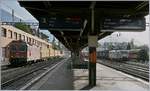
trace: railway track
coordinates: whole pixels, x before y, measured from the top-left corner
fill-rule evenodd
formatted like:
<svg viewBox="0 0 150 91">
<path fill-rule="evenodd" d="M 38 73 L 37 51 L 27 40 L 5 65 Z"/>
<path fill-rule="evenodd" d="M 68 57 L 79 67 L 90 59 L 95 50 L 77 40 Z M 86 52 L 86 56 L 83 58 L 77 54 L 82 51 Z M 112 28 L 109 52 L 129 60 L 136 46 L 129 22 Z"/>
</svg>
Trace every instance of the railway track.
<svg viewBox="0 0 150 91">
<path fill-rule="evenodd" d="M 1 72 L 5 72 L 14 71 L 21 68 L 22 67 L 11 67 L 7 66 L 9 67 L 1 68 Z"/>
<path fill-rule="evenodd" d="M 32 63 L 32 64 L 20 65 L 20 66 L 12 66 L 12 65 L 6 65 L 6 66 L 3 66 L 1 67 L 1 72 L 3 73 L 3 72 L 10 72 L 10 71 L 14 71 L 26 67 L 26 66 L 29 66 L 32 65 L 32 66 L 35 65 L 41 62 Z M 42 62 L 42 61 L 41 61 Z"/>
<path fill-rule="evenodd" d="M 10 65 L 5 65 L 1 66 L 1 71 L 13 70 L 16 69 L 26 66 L 30 65 L 34 65 L 40 62 L 43 62 L 41 61 L 38 62 L 29 64 L 16 66 Z"/>
<path fill-rule="evenodd" d="M 29 71 L 33 69 L 35 69 L 42 66 L 42 65 L 46 65 L 48 62 L 50 64 L 54 62 L 52 61 L 58 61 L 56 59 L 52 59 L 50 60 L 41 62 L 33 63 L 35 64 L 30 64 L 16 68 L 12 68 L 11 70 L 11 68 L 6 70 L 2 70 L 1 73 L 1 83 L 5 82 L 11 79 L 19 76 L 20 75 L 24 74 L 24 73 Z"/>
<path fill-rule="evenodd" d="M 48 69 L 52 68 L 56 68 L 54 66 L 59 63 L 63 61 L 57 60 L 52 61 L 54 62 L 50 61 L 52 62 L 48 61 L 50 62 L 47 61 L 46 63 L 42 64 L 36 65 L 36 68 L 34 67 L 28 70 L 23 71 L 23 73 L 21 74 L 18 73 L 18 76 L 14 77 L 15 76 L 9 77 L 9 76 L 7 77 L 11 79 L 7 79 L 2 81 L 1 85 L 1 89 L 6 90 L 18 90 L 23 87 L 23 86 L 31 81 L 38 76 L 43 73 Z M 1 78 L 3 79 L 3 77 Z"/>
<path fill-rule="evenodd" d="M 143 65 L 141 66 L 135 64 L 125 63 L 108 61 L 104 60 L 106 61 L 98 61 L 98 63 L 108 66 L 115 69 L 126 73 L 137 77 L 142 79 L 146 81 L 149 81 L 149 67 Z"/>
<path fill-rule="evenodd" d="M 144 67 L 148 68 L 149 66 L 149 64 L 144 64 L 135 62 L 131 62 L 129 61 L 125 63 L 138 66 L 142 67 L 146 68 Z"/>
<path fill-rule="evenodd" d="M 10 65 L 3 65 L 5 66 L 1 66 L 1 69 L 2 71 L 12 69 L 16 68 L 18 67 L 13 67 Z"/>
</svg>

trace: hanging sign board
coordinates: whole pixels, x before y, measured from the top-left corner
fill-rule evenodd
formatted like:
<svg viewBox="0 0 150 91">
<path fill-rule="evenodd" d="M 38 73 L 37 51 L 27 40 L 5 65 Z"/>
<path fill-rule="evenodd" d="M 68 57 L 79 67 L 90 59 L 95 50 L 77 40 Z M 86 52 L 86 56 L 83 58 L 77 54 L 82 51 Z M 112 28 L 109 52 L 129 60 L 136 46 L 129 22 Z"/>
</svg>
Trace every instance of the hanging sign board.
<svg viewBox="0 0 150 91">
<path fill-rule="evenodd" d="M 136 18 L 106 18 L 102 20 L 101 31 L 104 32 L 110 32 L 108 31 L 112 32 L 117 31 L 121 32 L 125 31 L 129 32 L 132 31 L 130 32 L 134 31 L 135 32 L 144 31 L 146 26 L 145 18 L 143 17 L 138 18 L 140 17 Z"/>
<path fill-rule="evenodd" d="M 68 17 L 64 18 L 60 17 L 62 18 L 58 17 L 52 17 L 50 18 L 41 18 L 40 21 L 40 28 L 46 28 L 50 30 L 61 31 L 66 31 L 64 30 L 71 31 L 80 31 L 82 27 L 82 23 L 80 18 Z"/>
<path fill-rule="evenodd" d="M 48 23 L 48 19 L 44 17 L 40 17 L 42 18 L 39 18 L 39 28 L 42 29 L 48 29 L 49 27 Z"/>
</svg>

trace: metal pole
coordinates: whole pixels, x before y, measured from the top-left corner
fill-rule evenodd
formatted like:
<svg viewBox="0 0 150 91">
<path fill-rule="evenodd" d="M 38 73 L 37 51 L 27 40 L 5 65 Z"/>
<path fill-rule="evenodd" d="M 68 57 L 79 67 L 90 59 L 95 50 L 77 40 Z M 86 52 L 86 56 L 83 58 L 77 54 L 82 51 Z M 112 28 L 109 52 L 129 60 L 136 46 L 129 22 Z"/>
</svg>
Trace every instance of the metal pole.
<svg viewBox="0 0 150 91">
<path fill-rule="evenodd" d="M 94 24 L 95 20 L 94 15 L 95 17 L 94 10 L 94 9 L 96 2 L 92 2 L 90 9 L 91 7 L 91 27 L 90 36 L 88 37 L 88 41 L 89 45 L 88 43 L 89 47 L 89 86 L 92 86 L 90 87 L 95 86 L 96 86 L 96 50 L 97 40 L 97 36 L 96 35 L 92 35 L 94 34 L 95 26 Z"/>
<path fill-rule="evenodd" d="M 89 85 L 91 86 L 95 86 L 96 84 L 96 47 L 90 47 L 89 50 L 90 56 L 89 60 L 90 58 L 89 67 Z"/>
<path fill-rule="evenodd" d="M 90 36 L 88 40 L 90 41 L 88 41 L 89 43 L 89 86 L 96 86 L 96 50 L 97 40 L 97 36 Z M 94 41 L 94 42 L 93 43 L 93 41 Z"/>
<path fill-rule="evenodd" d="M 14 22 L 14 10 L 12 8 L 12 22 Z"/>
</svg>

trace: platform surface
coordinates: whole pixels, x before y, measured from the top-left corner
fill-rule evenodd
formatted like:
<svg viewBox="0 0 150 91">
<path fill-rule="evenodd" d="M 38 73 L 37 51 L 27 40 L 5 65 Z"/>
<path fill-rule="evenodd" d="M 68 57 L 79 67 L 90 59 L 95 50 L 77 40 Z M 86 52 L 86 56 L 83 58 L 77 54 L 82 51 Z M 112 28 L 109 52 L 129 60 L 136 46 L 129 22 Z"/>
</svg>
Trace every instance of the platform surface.
<svg viewBox="0 0 150 91">
<path fill-rule="evenodd" d="M 92 90 L 109 91 L 149 91 L 149 86 L 147 85 L 148 83 L 143 82 L 136 79 L 135 77 L 135 80 L 133 76 L 133 79 L 131 75 L 131 77 L 123 73 L 110 68 L 105 66 L 98 63 L 97 64 L 97 84 L 96 86 L 92 88 L 88 88 L 88 70 L 74 70 L 74 77 L 76 80 L 74 82 L 74 88 L 78 90 L 80 89 L 89 90 L 89 89 Z"/>
<path fill-rule="evenodd" d="M 41 79 L 29 89 L 32 90 L 92 90 L 109 91 L 149 91 L 149 87 L 146 82 L 137 80 L 138 79 L 134 79 L 134 77 L 131 77 L 121 72 L 117 71 L 116 70 L 105 66 L 98 63 L 97 64 L 97 84 L 96 86 L 92 88 L 88 87 L 88 69 L 72 69 L 71 67 L 71 63 L 66 61 L 66 62 L 62 64 L 58 67 L 49 73 Z"/>
</svg>

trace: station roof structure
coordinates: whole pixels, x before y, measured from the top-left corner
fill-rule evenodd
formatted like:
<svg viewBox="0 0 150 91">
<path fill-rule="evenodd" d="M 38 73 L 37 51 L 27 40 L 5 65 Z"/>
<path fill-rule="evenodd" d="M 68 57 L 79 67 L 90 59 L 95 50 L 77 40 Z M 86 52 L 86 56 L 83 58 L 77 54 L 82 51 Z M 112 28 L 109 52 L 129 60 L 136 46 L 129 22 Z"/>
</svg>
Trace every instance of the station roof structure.
<svg viewBox="0 0 150 91">
<path fill-rule="evenodd" d="M 106 17 L 143 17 L 149 13 L 149 2 L 147 1 L 21 1 L 23 0 L 19 1 L 20 5 L 25 8 L 38 20 L 39 20 L 40 28 L 48 29 L 53 35 L 69 49 L 73 51 L 79 50 L 87 46 L 88 42 L 88 35 L 91 34 L 95 34 L 99 37 L 97 38 L 100 39 L 106 36 L 111 34 L 113 32 L 102 32 L 101 29 L 101 20 Z M 91 8 L 94 7 L 94 32 L 91 33 Z"/>
</svg>

